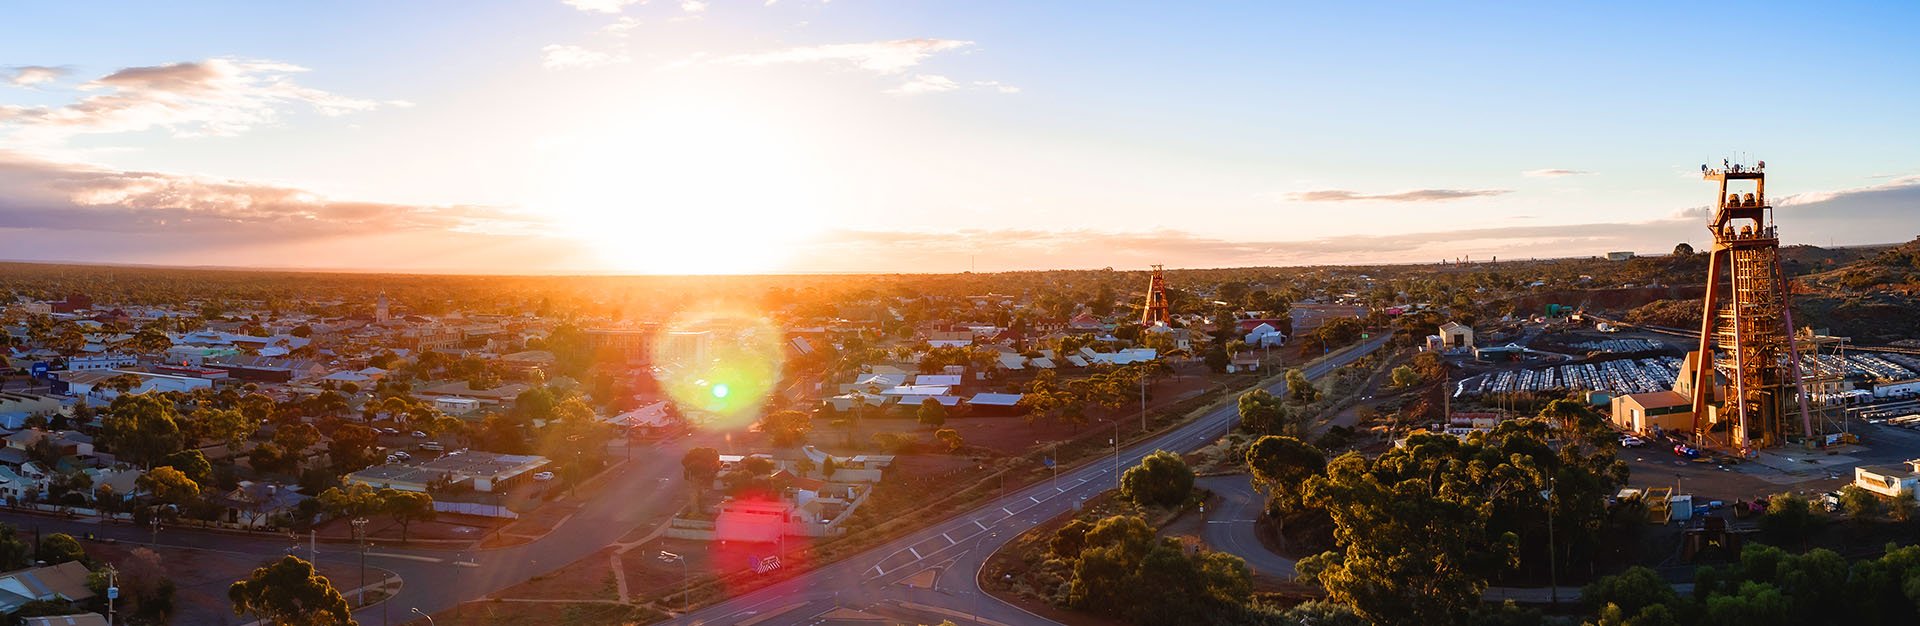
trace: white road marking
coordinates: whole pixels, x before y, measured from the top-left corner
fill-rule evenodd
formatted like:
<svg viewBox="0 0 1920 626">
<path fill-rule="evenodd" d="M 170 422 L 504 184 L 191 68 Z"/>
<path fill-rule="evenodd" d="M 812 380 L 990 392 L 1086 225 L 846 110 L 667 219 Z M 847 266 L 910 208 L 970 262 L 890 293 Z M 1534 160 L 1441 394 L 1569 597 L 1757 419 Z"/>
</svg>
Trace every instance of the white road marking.
<svg viewBox="0 0 1920 626">
<path fill-rule="evenodd" d="M 988 527 L 980 522 L 977 518 L 973 523 L 981 528 L 982 531 L 987 530 Z"/>
<path fill-rule="evenodd" d="M 948 534 L 943 532 L 941 536 L 945 539 L 951 544 L 956 542 Z"/>
<path fill-rule="evenodd" d="M 919 560 L 924 558 L 913 547 L 909 547 L 909 551 L 913 554 L 916 560 Z"/>
</svg>

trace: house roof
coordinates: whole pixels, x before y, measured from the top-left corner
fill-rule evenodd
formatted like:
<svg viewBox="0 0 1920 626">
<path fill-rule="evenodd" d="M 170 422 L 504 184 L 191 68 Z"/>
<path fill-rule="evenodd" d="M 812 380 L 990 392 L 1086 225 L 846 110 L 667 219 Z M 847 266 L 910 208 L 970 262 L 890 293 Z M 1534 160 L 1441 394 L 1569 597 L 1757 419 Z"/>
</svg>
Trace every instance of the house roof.
<svg viewBox="0 0 1920 626">
<path fill-rule="evenodd" d="M 970 404 L 985 406 L 1016 406 L 1022 398 L 1024 394 L 988 393 L 975 394 L 969 401 Z"/>
</svg>

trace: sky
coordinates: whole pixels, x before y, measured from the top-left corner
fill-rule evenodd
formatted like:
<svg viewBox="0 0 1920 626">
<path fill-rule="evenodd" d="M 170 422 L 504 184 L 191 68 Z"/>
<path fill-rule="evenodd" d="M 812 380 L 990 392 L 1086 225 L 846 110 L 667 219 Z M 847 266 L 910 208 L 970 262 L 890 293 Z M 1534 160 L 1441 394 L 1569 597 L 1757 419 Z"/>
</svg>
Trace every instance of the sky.
<svg viewBox="0 0 1920 626">
<path fill-rule="evenodd" d="M 1704 212 L 1716 190 L 1698 177 L 1700 163 L 1766 160 L 1783 240 L 1833 246 L 1904 241 L 1920 234 L 1919 43 L 1910 34 L 1920 3 L 1212 3 L 811 0 L 573 0 L 278 3 L 182 2 L 34 3 L 11 7 L 0 25 L 0 259 L 408 272 L 613 273 L 929 272 L 1372 263 L 1666 252 L 1679 242 L 1705 243 Z"/>
</svg>

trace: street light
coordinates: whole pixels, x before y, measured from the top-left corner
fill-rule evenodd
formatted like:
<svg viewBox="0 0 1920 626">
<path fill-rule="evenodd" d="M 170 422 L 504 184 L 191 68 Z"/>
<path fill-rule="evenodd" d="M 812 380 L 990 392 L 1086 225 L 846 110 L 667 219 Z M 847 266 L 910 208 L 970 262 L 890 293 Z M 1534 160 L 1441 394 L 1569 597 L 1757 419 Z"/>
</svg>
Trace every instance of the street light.
<svg viewBox="0 0 1920 626">
<path fill-rule="evenodd" d="M 354 531 L 356 542 L 360 544 L 360 584 L 357 594 L 361 602 L 362 607 L 366 606 L 366 560 L 367 550 L 364 529 L 369 521 L 366 517 L 358 517 L 351 520 L 350 524 Z"/>
<path fill-rule="evenodd" d="M 434 626 L 435 622 L 432 616 L 422 611 L 417 607 L 413 607 L 411 610 L 412 613 L 417 614 L 425 618 L 428 622 L 429 626 Z"/>
<path fill-rule="evenodd" d="M 683 571 L 683 614 L 690 611 L 690 572 L 686 559 L 678 554 L 664 551 L 660 551 L 658 557 L 660 561 L 670 563 L 677 562 L 682 565 Z"/>
</svg>

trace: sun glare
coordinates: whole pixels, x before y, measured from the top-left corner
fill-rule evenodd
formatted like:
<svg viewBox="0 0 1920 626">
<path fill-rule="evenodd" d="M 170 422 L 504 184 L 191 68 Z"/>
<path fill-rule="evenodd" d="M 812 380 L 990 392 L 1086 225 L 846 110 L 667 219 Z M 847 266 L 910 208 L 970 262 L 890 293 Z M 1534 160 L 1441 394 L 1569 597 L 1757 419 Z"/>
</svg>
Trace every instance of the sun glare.
<svg viewBox="0 0 1920 626">
<path fill-rule="evenodd" d="M 767 272 L 781 269 L 792 253 L 792 243 L 817 227 L 803 218 L 819 214 L 810 166 L 790 136 L 753 123 L 753 116 L 731 115 L 722 110 L 643 115 L 629 125 L 598 134 L 548 138 L 540 147 L 540 210 L 561 227 L 562 233 L 592 248 L 609 271 L 669 274 L 725 274 Z"/>
</svg>

